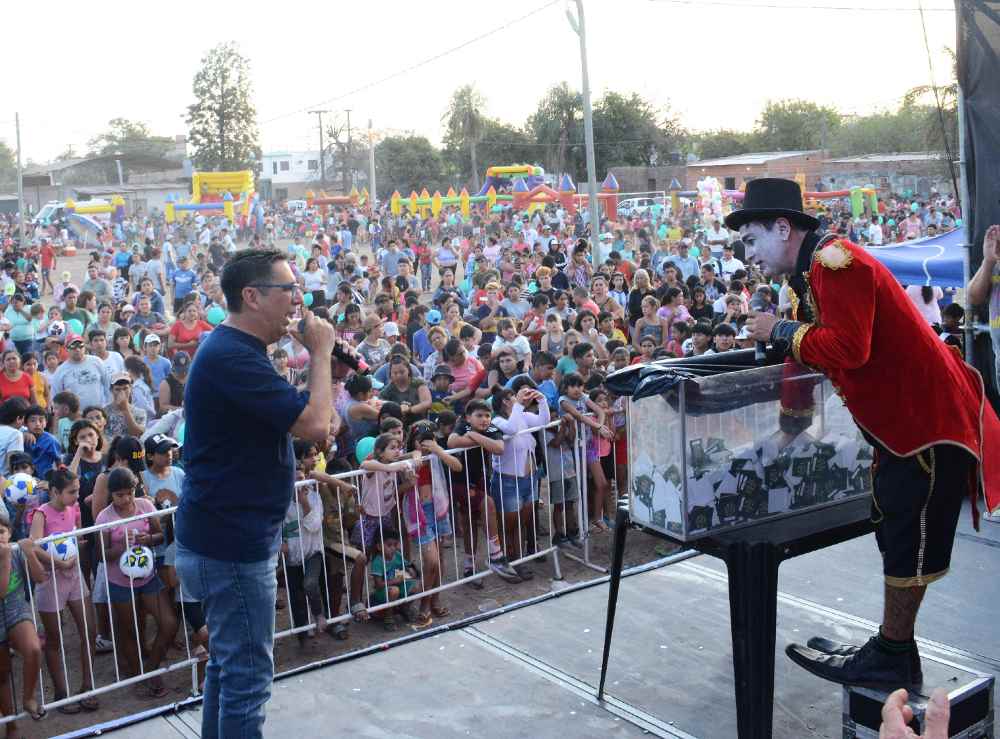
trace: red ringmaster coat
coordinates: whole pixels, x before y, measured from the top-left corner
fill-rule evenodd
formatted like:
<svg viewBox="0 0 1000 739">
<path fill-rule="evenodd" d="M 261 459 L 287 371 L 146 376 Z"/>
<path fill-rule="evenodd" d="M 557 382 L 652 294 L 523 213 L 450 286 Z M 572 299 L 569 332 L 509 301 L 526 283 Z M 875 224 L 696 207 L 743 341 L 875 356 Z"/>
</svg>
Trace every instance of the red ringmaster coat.
<svg viewBox="0 0 1000 739">
<path fill-rule="evenodd" d="M 813 320 L 797 329 L 791 344 L 795 360 L 819 370 L 829 377 L 859 426 L 897 456 L 910 456 L 934 444 L 951 443 L 967 449 L 979 462 L 979 479 L 989 511 L 1000 509 L 1000 421 L 985 396 L 982 376 L 937 336 L 887 268 L 859 246 L 841 238 L 820 242 L 804 275 Z"/>
</svg>

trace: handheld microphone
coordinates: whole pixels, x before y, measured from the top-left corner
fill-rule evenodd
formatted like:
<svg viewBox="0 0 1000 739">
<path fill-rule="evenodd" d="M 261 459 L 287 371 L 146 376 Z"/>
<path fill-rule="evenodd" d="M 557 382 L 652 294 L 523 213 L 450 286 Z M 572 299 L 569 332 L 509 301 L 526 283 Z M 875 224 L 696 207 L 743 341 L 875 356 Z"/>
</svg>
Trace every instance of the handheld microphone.
<svg viewBox="0 0 1000 739">
<path fill-rule="evenodd" d="M 360 357 L 349 353 L 337 342 L 334 346 L 332 352 L 332 357 L 344 364 L 359 374 L 367 374 L 370 369 L 366 362 Z M 302 317 L 297 324 L 297 330 L 300 335 L 305 335 L 306 318 Z"/>
<path fill-rule="evenodd" d="M 767 305 L 759 292 L 755 292 L 749 304 L 751 309 L 757 312 L 761 312 L 766 310 Z M 763 341 L 757 341 L 755 345 L 755 350 L 754 359 L 757 364 L 763 364 L 766 358 L 766 343 Z"/>
</svg>

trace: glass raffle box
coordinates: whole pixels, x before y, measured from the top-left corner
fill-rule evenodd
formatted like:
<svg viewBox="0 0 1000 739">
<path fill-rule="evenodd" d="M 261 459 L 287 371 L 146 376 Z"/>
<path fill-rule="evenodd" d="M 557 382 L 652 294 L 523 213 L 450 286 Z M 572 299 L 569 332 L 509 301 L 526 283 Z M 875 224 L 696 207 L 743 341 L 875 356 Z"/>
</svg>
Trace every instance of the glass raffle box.
<svg viewBox="0 0 1000 739">
<path fill-rule="evenodd" d="M 631 520 L 674 539 L 687 541 L 836 504 L 854 497 L 871 495 L 873 452 L 827 378 L 801 365 L 786 363 L 703 376 L 682 375 L 675 385 L 660 394 L 629 401 L 628 434 Z"/>
</svg>

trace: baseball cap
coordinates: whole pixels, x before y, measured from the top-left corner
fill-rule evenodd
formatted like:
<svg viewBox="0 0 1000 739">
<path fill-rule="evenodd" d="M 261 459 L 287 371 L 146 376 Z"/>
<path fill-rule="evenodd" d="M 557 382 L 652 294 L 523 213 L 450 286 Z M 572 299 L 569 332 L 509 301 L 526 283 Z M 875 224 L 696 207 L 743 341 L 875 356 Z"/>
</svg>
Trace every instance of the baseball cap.
<svg viewBox="0 0 1000 739">
<path fill-rule="evenodd" d="M 183 374 L 189 369 L 192 359 L 190 354 L 184 350 L 180 350 L 175 353 L 171 359 L 172 364 L 172 368 L 176 373 Z"/>
<path fill-rule="evenodd" d="M 435 370 L 432 376 L 432 381 L 438 377 L 446 377 L 453 381 L 454 381 L 454 376 L 450 369 L 446 366 L 439 366 Z"/>
<path fill-rule="evenodd" d="M 113 386 L 119 383 L 123 382 L 127 382 L 131 384 L 132 380 L 131 375 L 126 372 L 120 372 L 114 374 L 111 378 L 110 385 Z"/>
<path fill-rule="evenodd" d="M 158 433 L 147 438 L 144 443 L 145 452 L 147 456 L 158 453 L 160 454 L 165 453 L 174 448 L 179 447 L 179 443 L 174 439 L 164 434 Z"/>
<path fill-rule="evenodd" d="M 69 347 L 76 343 L 85 343 L 83 337 L 77 334 L 67 334 L 65 341 L 66 346 Z"/>
<path fill-rule="evenodd" d="M 383 324 L 383 331 L 385 336 L 399 336 L 400 332 L 398 324 L 394 322 L 390 321 Z"/>
<path fill-rule="evenodd" d="M 120 312 L 124 314 L 124 313 L 128 312 L 135 313 L 136 309 L 132 304 L 128 303 L 121 307 Z"/>
<path fill-rule="evenodd" d="M 161 339 L 157 334 L 153 333 L 149 333 L 145 338 L 143 343 L 146 344 L 161 343 Z"/>
<path fill-rule="evenodd" d="M 429 325 L 438 325 L 442 319 L 442 315 L 441 312 L 435 309 L 429 310 L 426 316 L 426 320 Z"/>
<path fill-rule="evenodd" d="M 63 271 L 62 274 L 62 280 L 67 282 L 70 278 L 71 280 L 71 275 L 70 271 Z"/>
</svg>

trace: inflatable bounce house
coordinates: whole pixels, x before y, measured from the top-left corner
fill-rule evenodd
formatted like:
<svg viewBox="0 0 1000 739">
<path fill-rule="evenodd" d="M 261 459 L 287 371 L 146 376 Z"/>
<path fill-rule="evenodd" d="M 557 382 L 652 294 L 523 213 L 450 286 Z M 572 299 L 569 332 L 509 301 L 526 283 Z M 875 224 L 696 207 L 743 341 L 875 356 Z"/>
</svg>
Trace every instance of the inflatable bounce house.
<svg viewBox="0 0 1000 739">
<path fill-rule="evenodd" d="M 195 172 L 192 176 L 192 197 L 188 203 L 177 203 L 173 197 L 169 196 L 165 208 L 165 219 L 169 224 L 191 212 L 213 215 L 223 214 L 231 223 L 235 222 L 237 214 L 249 222 L 254 214 L 260 210 L 254 187 L 254 178 L 251 170 L 244 170 L 233 172 Z"/>
<path fill-rule="evenodd" d="M 356 207 L 365 205 L 368 201 L 370 197 L 366 187 L 359 192 L 356 187 L 352 187 L 351 192 L 345 196 L 329 196 L 324 192 L 320 192 L 319 197 L 311 190 L 306 192 L 306 204 L 310 208 L 318 207 L 321 214 L 325 217 L 329 206 L 345 205 Z"/>
</svg>

